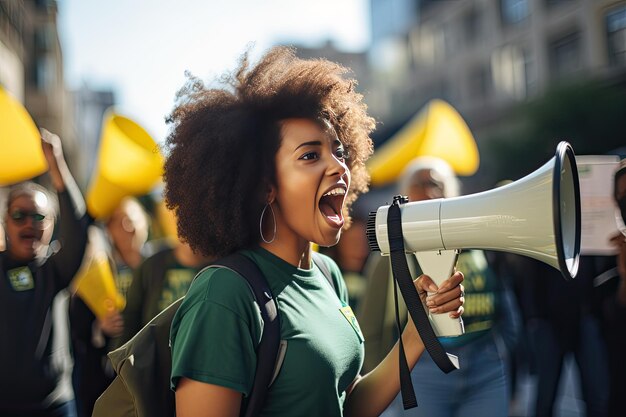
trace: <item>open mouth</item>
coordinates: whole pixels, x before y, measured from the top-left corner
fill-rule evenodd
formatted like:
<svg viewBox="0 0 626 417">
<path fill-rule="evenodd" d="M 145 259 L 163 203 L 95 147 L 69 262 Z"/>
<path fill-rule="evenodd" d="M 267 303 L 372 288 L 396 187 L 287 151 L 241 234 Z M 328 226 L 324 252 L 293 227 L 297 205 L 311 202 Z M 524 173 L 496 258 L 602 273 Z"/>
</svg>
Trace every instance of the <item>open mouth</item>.
<svg viewBox="0 0 626 417">
<path fill-rule="evenodd" d="M 33 231 L 24 231 L 18 234 L 21 241 L 32 244 L 34 241 L 38 240 L 38 238 L 37 234 Z"/>
<path fill-rule="evenodd" d="M 333 188 L 324 194 L 319 201 L 319 208 L 321 212 L 330 224 L 336 227 L 342 227 L 344 223 L 344 219 L 342 213 L 343 203 L 345 199 L 346 189 L 340 186 Z"/>
</svg>

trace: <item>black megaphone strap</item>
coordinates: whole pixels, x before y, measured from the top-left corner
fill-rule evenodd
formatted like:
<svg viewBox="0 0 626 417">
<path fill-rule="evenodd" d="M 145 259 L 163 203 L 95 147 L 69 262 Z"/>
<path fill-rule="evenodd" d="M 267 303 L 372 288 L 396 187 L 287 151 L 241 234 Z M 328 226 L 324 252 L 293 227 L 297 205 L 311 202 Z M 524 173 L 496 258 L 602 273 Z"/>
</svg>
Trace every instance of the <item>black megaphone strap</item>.
<svg viewBox="0 0 626 417">
<path fill-rule="evenodd" d="M 403 234 L 402 230 L 401 213 L 399 206 L 400 198 L 394 198 L 394 202 L 389 208 L 387 219 L 388 237 L 390 248 L 390 253 L 393 275 L 403 297 L 410 315 L 431 358 L 444 373 L 448 373 L 458 368 L 450 359 L 438 339 L 432 327 L 413 282 L 405 255 Z M 404 408 L 408 409 L 417 406 L 414 390 L 411 380 L 401 336 L 399 340 L 400 372 L 401 390 Z M 396 321 L 400 335 L 402 334 L 397 301 L 397 291 L 394 284 L 394 297 L 396 313 Z"/>
</svg>

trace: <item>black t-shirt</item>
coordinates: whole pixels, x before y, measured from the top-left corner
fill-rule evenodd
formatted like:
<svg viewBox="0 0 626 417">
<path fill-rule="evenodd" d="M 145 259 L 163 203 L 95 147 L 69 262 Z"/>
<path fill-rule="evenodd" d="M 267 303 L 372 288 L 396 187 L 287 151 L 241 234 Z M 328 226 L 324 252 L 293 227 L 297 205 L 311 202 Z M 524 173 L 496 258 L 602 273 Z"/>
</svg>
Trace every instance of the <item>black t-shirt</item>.
<svg viewBox="0 0 626 417">
<path fill-rule="evenodd" d="M 73 399 L 70 380 L 71 364 L 67 347 L 69 343 L 67 332 L 62 327 L 67 325 L 67 320 L 53 320 L 53 302 L 58 293 L 67 287 L 81 264 L 87 239 L 87 229 L 90 219 L 76 212 L 71 198 L 67 192 L 61 192 L 59 196 L 60 214 L 59 231 L 60 250 L 40 262 L 34 261 L 28 264 L 18 263 L 12 260 L 5 251 L 0 254 L 0 411 L 16 411 L 41 410 Z"/>
</svg>

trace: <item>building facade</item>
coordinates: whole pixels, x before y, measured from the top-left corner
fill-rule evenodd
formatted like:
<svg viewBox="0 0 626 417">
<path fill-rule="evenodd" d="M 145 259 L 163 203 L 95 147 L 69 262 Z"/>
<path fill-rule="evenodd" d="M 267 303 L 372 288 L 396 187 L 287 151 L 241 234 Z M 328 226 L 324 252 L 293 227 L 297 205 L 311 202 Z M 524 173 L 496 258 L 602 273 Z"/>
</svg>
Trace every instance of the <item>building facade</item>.
<svg viewBox="0 0 626 417">
<path fill-rule="evenodd" d="M 71 121 L 68 117 L 68 101 L 63 76 L 63 66 L 61 49 L 57 27 L 57 3 L 52 0 L 30 0 L 20 1 L 0 0 L 0 83 L 20 101 L 24 104 L 36 124 L 60 135 L 68 142 L 73 142 L 71 136 Z M 65 147 L 72 147 L 69 143 Z"/>
<path fill-rule="evenodd" d="M 504 112 L 514 104 L 540 95 L 556 83 L 574 79 L 596 78 L 619 79 L 626 73 L 626 1 L 609 0 L 371 0 L 373 43 L 369 62 L 385 62 L 386 66 L 379 65 L 373 70 L 374 98 L 371 104 L 372 110 L 378 117 L 391 123 L 408 118 L 432 98 L 444 98 L 460 111 L 477 134 L 488 127 Z M 393 25 L 387 17 L 373 12 L 400 3 L 413 3 L 415 24 L 400 31 L 386 30 L 380 26 Z M 391 49 L 380 46 L 393 45 Z"/>
</svg>

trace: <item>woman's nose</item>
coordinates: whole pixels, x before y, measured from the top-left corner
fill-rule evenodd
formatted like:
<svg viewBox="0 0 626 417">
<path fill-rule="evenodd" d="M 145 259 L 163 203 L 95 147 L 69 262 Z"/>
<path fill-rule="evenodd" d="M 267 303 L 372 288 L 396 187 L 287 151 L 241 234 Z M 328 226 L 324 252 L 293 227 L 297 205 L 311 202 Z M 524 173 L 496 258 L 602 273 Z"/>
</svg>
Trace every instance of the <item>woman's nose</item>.
<svg viewBox="0 0 626 417">
<path fill-rule="evenodd" d="M 339 158 L 331 150 L 330 154 L 328 167 L 327 171 L 329 175 L 333 175 L 338 174 L 336 175 L 342 176 L 346 173 L 348 169 L 346 164 L 344 160 Z"/>
</svg>

